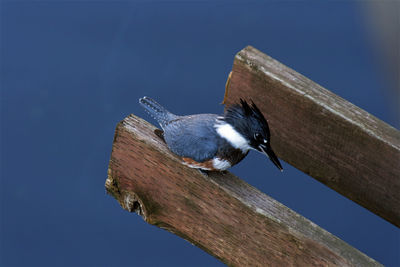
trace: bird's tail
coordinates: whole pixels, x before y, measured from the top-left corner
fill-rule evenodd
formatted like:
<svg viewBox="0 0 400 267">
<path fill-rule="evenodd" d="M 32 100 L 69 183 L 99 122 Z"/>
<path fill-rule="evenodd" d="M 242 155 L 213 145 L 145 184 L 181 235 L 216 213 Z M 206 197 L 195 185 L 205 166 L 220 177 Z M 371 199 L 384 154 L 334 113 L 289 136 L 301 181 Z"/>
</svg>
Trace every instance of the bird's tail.
<svg viewBox="0 0 400 267">
<path fill-rule="evenodd" d="M 145 96 L 145 97 L 139 99 L 139 103 L 143 106 L 147 113 L 149 113 L 160 125 L 164 130 L 165 125 L 172 120 L 173 120 L 179 117 L 178 116 L 171 113 L 159 104 L 154 100 L 150 98 Z"/>
</svg>

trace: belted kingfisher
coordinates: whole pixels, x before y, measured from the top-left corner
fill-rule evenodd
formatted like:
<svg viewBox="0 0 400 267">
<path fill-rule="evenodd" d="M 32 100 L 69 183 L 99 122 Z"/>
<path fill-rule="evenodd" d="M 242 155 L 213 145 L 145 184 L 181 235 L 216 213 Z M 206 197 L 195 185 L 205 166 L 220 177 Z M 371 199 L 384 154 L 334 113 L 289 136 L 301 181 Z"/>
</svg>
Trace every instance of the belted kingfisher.
<svg viewBox="0 0 400 267">
<path fill-rule="evenodd" d="M 182 116 L 172 114 L 154 100 L 148 97 L 139 98 L 139 102 L 145 109 L 160 125 L 163 131 L 163 137 L 169 149 L 174 153 L 182 158 L 184 164 L 190 167 L 206 171 L 223 171 L 236 164 L 242 160 L 248 153 L 250 149 L 258 151 L 267 155 L 272 162 L 276 166 L 282 171 L 283 169 L 277 157 L 271 148 L 270 139 L 270 133 L 267 121 L 257 107 L 253 102 L 249 105 L 246 101 L 241 99 L 239 104 L 232 105 L 227 109 L 223 115 L 209 114 L 201 114 Z"/>
</svg>

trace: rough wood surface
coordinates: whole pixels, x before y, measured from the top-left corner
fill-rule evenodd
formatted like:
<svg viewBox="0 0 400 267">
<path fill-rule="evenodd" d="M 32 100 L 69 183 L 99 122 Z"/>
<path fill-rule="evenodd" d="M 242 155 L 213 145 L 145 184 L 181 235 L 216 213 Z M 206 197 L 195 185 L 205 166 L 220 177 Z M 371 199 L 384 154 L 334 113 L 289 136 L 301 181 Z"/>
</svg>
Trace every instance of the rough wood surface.
<svg viewBox="0 0 400 267">
<path fill-rule="evenodd" d="M 181 164 L 181 160 L 170 152 L 160 138 L 154 134 L 155 127 L 132 114 L 117 125 L 112 151 L 106 188 L 119 202 L 125 210 L 138 212 L 148 222 L 178 235 L 213 255 L 230 266 L 380 266 L 380 264 L 336 237 L 231 174 L 212 173 L 208 177 Z"/>
<path fill-rule="evenodd" d="M 280 158 L 390 222 L 400 228 L 400 132 L 372 115 L 327 90 L 298 73 L 252 47 L 247 47 L 236 55 L 232 72 L 225 94 L 225 101 L 227 105 L 237 102 L 239 98 L 252 99 L 265 115 L 269 122 L 272 133 L 272 139 L 273 149 Z"/>
</svg>

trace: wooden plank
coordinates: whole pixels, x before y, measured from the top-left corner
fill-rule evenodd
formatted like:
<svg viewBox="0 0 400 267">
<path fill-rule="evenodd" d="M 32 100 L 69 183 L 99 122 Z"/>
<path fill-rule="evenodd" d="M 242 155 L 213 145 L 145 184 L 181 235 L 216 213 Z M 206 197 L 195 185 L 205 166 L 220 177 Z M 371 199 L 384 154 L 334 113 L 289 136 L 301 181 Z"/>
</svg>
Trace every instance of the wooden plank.
<svg viewBox="0 0 400 267">
<path fill-rule="evenodd" d="M 288 208 L 281 204 L 229 173 L 215 173 L 205 176 L 198 171 L 184 166 L 179 158 L 170 152 L 163 141 L 153 133 L 156 128 L 140 118 L 131 115 L 118 124 L 114 139 L 106 188 L 119 202 L 125 210 L 139 212 L 147 222 L 176 234 L 192 243 L 231 266 L 381 266 L 377 262 Z"/>
<path fill-rule="evenodd" d="M 228 82 L 224 100 L 229 105 L 237 102 L 239 98 L 252 99 L 265 115 L 269 122 L 272 134 L 272 143 L 274 151 L 282 159 L 343 195 L 361 205 L 400 228 L 400 132 L 372 115 L 329 91 L 298 73 L 252 47 L 247 47 L 236 55 L 230 81 Z"/>
</svg>

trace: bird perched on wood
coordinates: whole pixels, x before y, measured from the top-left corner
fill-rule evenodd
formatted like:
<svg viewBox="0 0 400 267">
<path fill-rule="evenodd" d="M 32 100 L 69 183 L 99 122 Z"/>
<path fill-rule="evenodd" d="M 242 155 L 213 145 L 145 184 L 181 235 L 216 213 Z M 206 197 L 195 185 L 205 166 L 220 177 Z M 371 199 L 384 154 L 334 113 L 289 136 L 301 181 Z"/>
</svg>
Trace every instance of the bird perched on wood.
<svg viewBox="0 0 400 267">
<path fill-rule="evenodd" d="M 269 127 L 267 122 L 263 115 L 253 102 L 249 105 L 246 101 L 241 99 L 239 104 L 232 105 L 227 109 L 223 115 L 209 114 L 200 114 L 183 116 L 179 116 L 171 113 L 154 100 L 148 97 L 139 98 L 139 102 L 145 109 L 160 125 L 163 131 L 163 137 L 169 149 L 174 153 L 182 158 L 184 164 L 192 168 L 199 169 L 203 171 L 223 171 L 240 162 L 248 153 L 250 149 L 258 151 L 268 156 L 271 161 L 282 171 L 283 169 L 277 157 L 271 148 Z"/>
</svg>

